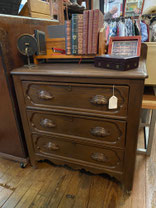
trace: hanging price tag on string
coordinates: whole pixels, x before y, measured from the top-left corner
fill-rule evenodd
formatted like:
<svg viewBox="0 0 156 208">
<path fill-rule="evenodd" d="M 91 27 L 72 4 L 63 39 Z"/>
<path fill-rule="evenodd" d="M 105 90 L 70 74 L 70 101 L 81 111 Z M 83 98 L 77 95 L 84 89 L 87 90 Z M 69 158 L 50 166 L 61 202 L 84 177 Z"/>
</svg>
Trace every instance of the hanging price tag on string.
<svg viewBox="0 0 156 208">
<path fill-rule="evenodd" d="M 118 98 L 115 96 L 114 91 L 114 84 L 113 86 L 113 95 L 109 100 L 109 104 L 108 108 L 111 109 L 117 109 L 118 107 Z"/>
</svg>

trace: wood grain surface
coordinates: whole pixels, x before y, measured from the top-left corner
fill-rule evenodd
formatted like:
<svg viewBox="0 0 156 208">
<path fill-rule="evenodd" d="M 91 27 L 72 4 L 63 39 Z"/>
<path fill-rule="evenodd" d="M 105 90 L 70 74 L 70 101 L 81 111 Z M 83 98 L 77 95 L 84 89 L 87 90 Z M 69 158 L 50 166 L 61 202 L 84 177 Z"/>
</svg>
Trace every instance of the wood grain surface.
<svg viewBox="0 0 156 208">
<path fill-rule="evenodd" d="M 45 35 L 48 36 L 47 26 L 50 25 L 55 25 L 59 23 L 46 20 L 38 19 L 34 19 L 21 17 L 17 16 L 5 15 L 0 14 L 0 31 L 2 30 L 7 33 L 8 37 L 8 41 L 9 45 L 8 49 L 9 51 L 9 58 L 11 58 L 12 63 L 13 64 L 8 67 L 7 72 L 8 72 L 14 68 L 17 67 L 22 66 L 25 62 L 26 64 L 26 58 L 19 53 L 17 47 L 17 41 L 20 35 L 25 34 L 34 34 L 34 30 L 38 29 L 39 30 L 43 31 L 47 34 Z"/>
<path fill-rule="evenodd" d="M 47 159 L 56 164 L 62 165 L 66 164 L 75 169 L 84 169 L 93 173 L 106 173 L 115 177 L 124 184 L 125 190 L 131 191 L 133 182 L 138 132 L 140 116 L 140 111 L 144 86 L 144 79 L 146 76 L 144 63 L 140 62 L 140 66 L 133 75 L 131 71 L 119 72 L 103 69 L 102 71 L 90 64 L 45 64 L 35 67 L 35 69 L 25 70 L 25 68 L 16 69 L 12 72 L 18 101 L 29 153 L 31 165 L 36 166 L 37 161 Z M 98 142 L 91 140 L 99 135 L 103 137 L 111 134 L 110 140 L 112 135 L 111 131 L 115 131 L 112 127 L 106 130 L 106 124 L 100 123 L 97 119 L 103 118 L 111 119 L 111 125 L 114 124 L 118 129 L 118 142 L 123 134 L 125 145 L 119 147 L 116 141 L 112 147 L 112 143 L 104 147 L 102 139 Z M 115 95 L 118 99 L 118 107 L 115 109 L 109 109 L 108 102 L 113 93 L 113 85 Z M 119 128 L 118 121 L 127 122 L 126 128 Z M 26 113 L 26 110 L 30 110 L 30 114 Z M 86 134 L 82 129 L 87 129 Z M 87 135 L 90 132 L 95 135 Z M 35 137 L 31 134 L 38 134 Z M 58 115 L 56 113 L 63 113 Z"/>
<path fill-rule="evenodd" d="M 12 71 L 11 74 L 32 75 L 36 75 L 34 76 L 41 75 L 49 75 L 63 77 L 78 77 L 76 76 L 83 77 L 92 77 L 97 78 L 95 77 L 102 78 L 112 78 L 110 79 L 116 78 L 125 79 L 123 78 L 134 79 L 142 79 L 147 77 L 146 68 L 144 61 L 140 61 L 140 64 L 138 68 L 133 70 L 125 71 L 121 71 L 111 70 L 94 67 L 94 65 L 92 64 L 74 64 L 70 63 L 64 64 L 66 63 L 54 64 L 43 64 L 37 65 L 29 70 L 27 69 L 29 68 L 23 67 L 19 68 Z"/>
<path fill-rule="evenodd" d="M 40 20 L 33 20 L 30 18 L 22 18 L 17 16 L 5 15 L 0 14 L 0 102 L 0 145 L 0 154 L 1 156 L 14 159 L 14 160 L 23 161 L 23 159 L 27 158 L 27 152 L 25 146 L 24 137 L 17 104 L 15 96 L 14 87 L 10 76 L 10 72 L 14 67 L 18 67 L 23 65 L 26 61 L 25 57 L 21 55 L 18 51 L 17 46 L 17 39 L 21 34 L 26 33 L 33 34 L 35 29 L 39 29 L 45 31 L 47 35 L 47 24 L 53 24 L 52 22 Z"/>
<path fill-rule="evenodd" d="M 156 208 L 156 202 L 155 198 L 156 194 L 156 179 L 155 175 L 156 167 L 156 141 L 154 140 L 151 157 L 147 158 L 143 155 L 138 155 L 136 163 L 133 189 L 131 195 L 129 196 L 122 191 L 121 185 L 114 180 L 111 180 L 106 176 L 95 175 L 87 173 L 76 171 L 68 168 L 55 166 L 47 163 L 39 163 L 38 169 L 35 169 L 29 166 L 24 169 L 20 168 L 18 163 L 7 160 L 0 159 L 0 207 L 5 208 L 12 208 L 17 207 L 28 208 L 59 208 L 130 208 Z M 143 132 L 140 130 L 138 147 L 143 146 Z"/>
</svg>

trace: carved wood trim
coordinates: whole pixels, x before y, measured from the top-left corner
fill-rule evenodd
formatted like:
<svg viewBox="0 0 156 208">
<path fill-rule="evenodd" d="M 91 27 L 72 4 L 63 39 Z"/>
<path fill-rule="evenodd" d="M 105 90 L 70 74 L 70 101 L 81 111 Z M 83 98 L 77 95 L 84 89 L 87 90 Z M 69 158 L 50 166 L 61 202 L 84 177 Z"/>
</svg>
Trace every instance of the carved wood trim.
<svg viewBox="0 0 156 208">
<path fill-rule="evenodd" d="M 39 136 L 35 135 L 34 138 L 34 144 L 38 151 L 38 153 L 45 154 L 43 155 L 48 155 L 50 158 L 54 156 L 52 155 L 55 154 L 55 157 L 58 157 L 63 159 L 67 158 L 66 159 L 77 161 L 83 161 L 83 163 L 92 164 L 94 163 L 94 166 L 103 166 L 103 168 L 107 168 L 111 170 L 118 169 L 119 166 L 119 169 L 121 164 L 122 166 L 122 161 L 120 157 L 116 151 L 112 149 L 111 151 L 110 149 L 110 153 L 114 154 L 113 158 L 114 156 L 115 161 L 112 161 L 111 156 L 107 155 L 107 152 L 106 154 L 102 152 L 94 152 L 89 155 L 91 156 L 87 155 L 94 161 L 83 160 L 78 158 L 70 158 L 69 156 L 65 156 L 57 154 L 52 151 L 60 151 L 61 154 L 61 150 L 58 144 L 56 144 L 52 141 L 48 141 L 45 143 L 39 144 L 40 138 L 41 140 L 43 139 L 42 136 Z M 96 162 L 101 162 L 104 164 L 100 164 Z M 58 138 L 57 136 L 55 139 Z M 64 141 L 63 139 L 62 141 Z M 63 149 L 62 150 L 63 152 Z M 48 152 L 49 151 L 51 152 Z"/>
<path fill-rule="evenodd" d="M 82 168 L 95 174 L 100 174 L 104 173 L 109 174 L 109 176 L 113 177 L 113 176 L 119 180 L 120 181 L 122 181 L 123 175 L 123 173 L 119 173 L 118 171 L 113 171 L 101 166 L 101 163 L 100 165 L 98 164 L 92 163 L 85 161 L 82 162 L 82 161 L 72 158 L 60 157 L 62 156 L 55 155 L 51 155 L 48 159 L 49 160 L 54 163 L 58 165 L 67 165 L 72 168 L 76 170 L 81 170 Z M 43 160 L 47 159 L 47 157 L 47 155 L 45 155 L 37 154 L 36 156 L 37 160 Z"/>
<path fill-rule="evenodd" d="M 70 84 L 72 85 L 66 84 L 53 82 L 43 83 L 39 82 L 33 83 L 35 82 L 30 83 L 30 81 L 23 81 L 25 90 L 24 88 L 26 99 L 26 100 L 30 100 L 27 102 L 30 102 L 32 106 L 44 107 L 53 108 L 53 103 L 43 103 L 37 102 L 32 100 L 31 95 L 29 95 L 29 91 L 32 86 L 33 89 L 33 85 L 37 85 L 41 87 L 40 85 L 44 85 L 46 86 L 53 83 L 53 86 L 62 86 L 66 87 L 66 90 L 71 92 L 73 87 L 78 87 L 80 86 L 85 88 L 86 87 L 95 87 L 95 85 L 85 84 Z M 120 110 L 121 112 L 123 107 L 125 108 L 122 113 L 122 118 L 127 108 L 127 107 L 126 103 L 128 98 L 126 97 L 125 99 L 124 94 L 122 91 L 122 87 L 123 87 L 124 91 L 129 89 L 125 89 L 124 86 L 121 85 L 121 86 L 116 86 L 115 91 L 115 95 L 118 94 L 117 98 L 118 97 L 120 97 L 120 103 L 117 110 L 108 110 L 106 106 L 106 109 L 102 114 L 105 112 L 108 114 L 110 114 L 114 113 L 114 115 L 118 113 L 120 117 Z M 96 95 L 92 97 L 89 98 L 88 102 L 94 105 L 99 106 L 109 105 L 108 104 L 109 97 L 110 99 L 111 93 L 109 92 L 106 93 L 109 95 L 104 95 L 106 96 L 100 95 Z M 70 106 L 72 107 L 66 106 L 55 105 L 54 104 L 55 108 L 62 109 L 69 109 L 69 108 L 75 111 L 76 110 L 80 111 L 80 108 L 81 110 L 82 111 L 89 112 L 93 112 L 93 109 L 87 108 L 84 109 L 76 106 Z M 109 91 L 113 88 L 107 85 L 100 85 L 99 84 L 98 89 L 100 89 L 100 87 L 107 91 Z M 92 98 L 97 98 L 96 96 L 102 96 L 102 100 L 96 99 L 98 100 L 93 101 L 94 99 Z M 41 89 L 36 89 L 36 90 L 40 91 L 38 90 L 42 91 L 42 87 Z M 101 110 L 97 109 L 97 113 L 101 112 L 99 111 Z M 52 99 L 56 98 L 55 97 L 54 95 L 50 95 L 54 97 Z M 104 99 L 103 97 L 104 97 L 106 98 Z M 103 104 L 106 103 L 107 103 L 107 104 Z M 117 88 L 119 87 L 119 89 Z M 28 104 L 29 106 L 29 103 Z"/>
<path fill-rule="evenodd" d="M 123 148 L 125 145 L 123 137 L 124 137 L 126 128 L 126 124 L 124 121 L 122 125 L 121 126 L 119 122 L 115 123 L 115 120 L 101 119 L 99 120 L 104 122 L 103 124 L 99 124 L 99 126 L 92 127 L 88 127 L 85 132 L 82 132 L 82 133 L 78 135 L 73 132 L 70 134 L 66 132 L 58 131 L 58 129 L 53 129 L 56 128 L 60 120 L 59 121 L 58 119 L 56 124 L 54 117 L 52 120 L 49 116 L 50 115 L 54 115 L 60 117 L 65 120 L 65 117 L 68 122 L 73 122 L 75 118 L 76 119 L 85 118 L 90 120 L 88 121 L 94 121 L 94 119 L 92 118 L 82 116 L 78 115 L 68 116 L 59 112 L 53 114 L 52 112 L 48 112 L 47 115 L 42 112 L 37 111 L 33 111 L 33 112 L 28 110 L 28 116 L 31 128 L 32 126 L 32 131 L 40 132 L 45 133 L 45 132 L 54 136 L 63 136 L 64 138 L 73 139 L 73 138 L 78 140 L 79 141 L 85 140 L 88 143 L 94 143 L 99 144 L 99 142 L 102 142 L 101 146 L 102 145 L 106 144 L 108 145 L 112 145 L 119 144 L 119 147 Z M 41 114 L 37 120 L 34 118 L 39 114 Z M 116 133 L 113 137 L 113 131 L 116 131 Z M 70 128 L 72 124 L 68 123 L 69 127 Z M 122 142 L 122 144 L 121 145 L 118 143 Z M 105 127 L 105 123 L 106 121 L 106 125 Z"/>
</svg>

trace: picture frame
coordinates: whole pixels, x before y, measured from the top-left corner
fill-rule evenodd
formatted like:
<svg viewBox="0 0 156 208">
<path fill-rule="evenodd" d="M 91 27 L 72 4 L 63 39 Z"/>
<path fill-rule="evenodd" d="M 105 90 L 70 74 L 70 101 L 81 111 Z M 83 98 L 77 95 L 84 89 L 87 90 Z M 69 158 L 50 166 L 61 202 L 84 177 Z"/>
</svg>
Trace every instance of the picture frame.
<svg viewBox="0 0 156 208">
<path fill-rule="evenodd" d="M 127 57 L 130 56 L 140 56 L 141 44 L 141 36 L 130 36 L 126 37 L 111 37 L 110 40 L 108 50 L 108 54 L 110 55 L 127 56 Z"/>
<path fill-rule="evenodd" d="M 100 10 L 102 6 L 102 3 L 104 3 L 103 8 L 104 6 L 104 14 L 108 13 L 109 12 L 113 9 L 117 10 L 116 11 L 112 16 L 112 18 L 117 18 L 121 16 L 123 16 L 124 12 L 124 4 L 125 0 L 104 0 L 106 1 L 101 1 L 100 6 Z"/>
<path fill-rule="evenodd" d="M 124 12 L 124 16 L 127 17 L 133 17 L 141 15 L 143 10 L 144 4 L 144 0 L 125 0 Z"/>
</svg>

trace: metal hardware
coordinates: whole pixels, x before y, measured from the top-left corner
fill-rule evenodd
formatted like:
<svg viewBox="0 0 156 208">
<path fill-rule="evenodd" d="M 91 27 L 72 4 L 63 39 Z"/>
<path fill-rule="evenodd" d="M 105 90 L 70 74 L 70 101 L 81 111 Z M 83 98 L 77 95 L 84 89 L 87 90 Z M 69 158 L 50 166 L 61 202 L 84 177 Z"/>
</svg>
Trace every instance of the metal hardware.
<svg viewBox="0 0 156 208">
<path fill-rule="evenodd" d="M 97 153 L 92 153 L 91 158 L 96 161 L 101 162 L 106 162 L 108 160 L 106 156 L 102 153 L 101 153 L 95 152 Z"/>
<path fill-rule="evenodd" d="M 55 151 L 60 149 L 58 145 L 54 143 L 50 142 L 48 143 L 44 146 L 44 147 L 51 151 Z"/>
<path fill-rule="evenodd" d="M 53 128 L 57 126 L 56 125 L 52 120 L 46 118 L 44 119 L 43 119 L 40 121 L 40 125 L 43 127 L 49 128 Z"/>
<path fill-rule="evenodd" d="M 96 127 L 92 129 L 91 129 L 90 133 L 94 136 L 103 137 L 109 136 L 110 134 L 110 132 L 108 131 L 106 131 L 106 129 L 102 127 Z"/>
<path fill-rule="evenodd" d="M 108 104 L 108 100 L 105 96 L 99 95 L 94 96 L 93 99 L 92 97 L 90 102 L 94 104 L 103 105 L 104 105 Z"/>
<path fill-rule="evenodd" d="M 48 92 L 43 90 L 39 92 L 39 98 L 45 100 L 50 100 L 54 98 L 54 96 L 53 96 Z"/>
</svg>

